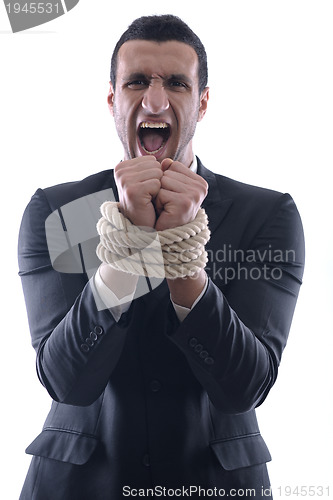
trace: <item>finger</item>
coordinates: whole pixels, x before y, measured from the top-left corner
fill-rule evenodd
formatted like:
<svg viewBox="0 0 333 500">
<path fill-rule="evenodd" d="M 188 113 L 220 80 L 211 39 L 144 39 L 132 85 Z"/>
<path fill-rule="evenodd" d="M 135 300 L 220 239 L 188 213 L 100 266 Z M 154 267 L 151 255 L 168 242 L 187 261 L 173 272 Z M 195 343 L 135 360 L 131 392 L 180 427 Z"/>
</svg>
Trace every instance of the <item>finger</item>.
<svg viewBox="0 0 333 500">
<path fill-rule="evenodd" d="M 187 176 L 177 172 L 169 172 L 167 176 L 165 172 L 161 180 L 161 185 L 166 189 L 173 191 L 182 192 L 193 189 L 195 190 L 206 191 L 206 184 L 207 184 L 205 180 L 201 178 L 191 178 Z"/>
<path fill-rule="evenodd" d="M 127 169 L 123 171 L 119 172 L 115 174 L 115 179 L 117 186 L 122 188 L 126 190 L 129 185 L 137 184 L 145 181 L 151 179 L 156 179 L 160 180 L 163 175 L 162 169 L 158 166 L 159 167 L 151 168 Z"/>
<path fill-rule="evenodd" d="M 179 192 L 173 191 L 168 190 L 161 187 L 156 197 L 156 203 L 160 206 L 164 206 L 171 203 L 177 202 L 178 199 L 179 201 Z"/>
<path fill-rule="evenodd" d="M 178 183 L 182 183 L 186 189 L 194 189 L 204 193 L 206 197 L 208 190 L 208 184 L 205 179 L 198 175 L 193 172 L 190 173 L 193 175 L 188 175 L 187 171 L 182 171 L 180 172 L 169 170 L 163 173 L 163 178 L 162 176 L 161 182 L 163 182 L 163 186 L 171 190 L 175 190 L 183 192 L 183 188 L 180 187 Z"/>
<path fill-rule="evenodd" d="M 167 170 L 171 165 L 173 163 L 174 163 L 172 159 L 171 158 L 167 158 L 165 159 L 161 162 L 162 172 L 163 170 L 163 172 Z"/>
<path fill-rule="evenodd" d="M 126 184 L 133 183 L 137 183 L 145 181 L 151 179 L 158 179 L 160 180 L 162 178 L 163 174 L 162 170 L 159 168 L 154 168 L 150 169 L 144 169 L 137 171 L 129 173 L 127 173 L 126 178 L 124 175 L 124 179 L 126 179 Z"/>
<path fill-rule="evenodd" d="M 169 166 L 168 171 L 168 172 L 172 172 L 170 171 L 182 173 L 187 176 L 193 178 L 199 177 L 197 176 L 199 175 L 194 172 L 188 167 L 187 167 L 180 162 L 176 161 L 175 161 Z"/>
<path fill-rule="evenodd" d="M 160 179 L 161 185 L 165 190 L 178 193 L 184 193 L 188 192 L 191 187 L 192 184 L 183 180 L 182 178 L 176 177 L 166 177 L 164 174 L 163 177 Z"/>
<path fill-rule="evenodd" d="M 129 160 L 124 160 L 126 161 L 121 162 L 115 167 L 115 171 L 116 173 L 120 173 L 125 171 L 146 168 L 150 168 L 157 167 L 161 169 L 161 166 L 154 156 L 142 156 L 144 157 L 140 157 Z"/>
<path fill-rule="evenodd" d="M 146 156 L 141 156 L 133 158 L 129 160 L 126 160 L 120 163 L 121 164 L 119 165 L 128 163 L 130 165 L 134 165 L 146 162 L 150 162 L 154 161 L 157 162 L 156 157 L 152 155 L 144 155 Z"/>
<path fill-rule="evenodd" d="M 149 193 L 153 199 L 156 196 L 160 190 L 161 186 L 160 180 L 158 179 L 150 179 L 141 183 L 145 189 L 145 191 Z"/>
<path fill-rule="evenodd" d="M 131 203 L 145 204 L 157 195 L 160 189 L 161 184 L 159 179 L 150 179 L 142 182 L 130 185 L 127 189 L 125 195 L 126 200 L 131 200 Z"/>
</svg>

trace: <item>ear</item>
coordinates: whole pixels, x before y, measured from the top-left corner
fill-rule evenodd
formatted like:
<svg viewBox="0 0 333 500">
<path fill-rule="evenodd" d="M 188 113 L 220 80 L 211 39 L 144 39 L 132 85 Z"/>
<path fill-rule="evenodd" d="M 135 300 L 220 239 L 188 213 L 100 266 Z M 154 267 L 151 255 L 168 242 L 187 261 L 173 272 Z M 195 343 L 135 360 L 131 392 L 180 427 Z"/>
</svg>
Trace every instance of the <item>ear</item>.
<svg viewBox="0 0 333 500">
<path fill-rule="evenodd" d="M 114 115 L 114 91 L 111 81 L 108 94 L 107 99 L 109 109 L 112 116 Z"/>
<path fill-rule="evenodd" d="M 198 118 L 197 120 L 198 122 L 202 120 L 206 112 L 208 104 L 209 96 L 209 87 L 206 87 L 202 92 L 200 96 L 200 103 L 199 107 Z"/>
</svg>

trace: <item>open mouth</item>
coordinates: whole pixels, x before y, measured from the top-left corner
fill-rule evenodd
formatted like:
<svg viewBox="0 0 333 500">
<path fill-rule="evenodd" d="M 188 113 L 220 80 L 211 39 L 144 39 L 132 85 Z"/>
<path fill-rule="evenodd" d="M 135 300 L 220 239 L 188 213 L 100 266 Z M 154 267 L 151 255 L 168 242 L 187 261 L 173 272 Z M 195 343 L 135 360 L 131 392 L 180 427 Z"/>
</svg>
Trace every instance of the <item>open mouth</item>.
<svg viewBox="0 0 333 500">
<path fill-rule="evenodd" d="M 141 122 L 139 128 L 138 132 L 138 136 L 141 147 L 146 154 L 150 154 L 155 155 L 163 149 L 167 142 L 170 136 L 171 132 L 169 124 L 162 122 Z"/>
</svg>

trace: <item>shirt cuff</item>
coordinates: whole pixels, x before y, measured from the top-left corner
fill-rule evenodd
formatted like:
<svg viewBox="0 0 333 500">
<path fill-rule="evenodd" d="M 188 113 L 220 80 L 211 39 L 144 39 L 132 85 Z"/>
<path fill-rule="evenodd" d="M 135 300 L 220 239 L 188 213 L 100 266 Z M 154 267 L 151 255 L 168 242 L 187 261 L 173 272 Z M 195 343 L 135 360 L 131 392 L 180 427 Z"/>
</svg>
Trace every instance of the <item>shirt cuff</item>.
<svg viewBox="0 0 333 500">
<path fill-rule="evenodd" d="M 181 323 L 194 308 L 203 296 L 207 289 L 208 285 L 208 278 L 206 274 L 206 276 L 205 284 L 202 291 L 192 305 L 191 308 L 184 307 L 179 305 L 175 303 L 171 300 L 172 303 L 177 316 Z"/>
<path fill-rule="evenodd" d="M 100 275 L 99 268 L 94 276 L 94 284 L 97 292 L 100 298 L 105 305 L 111 312 L 116 322 L 118 322 L 122 314 L 128 311 L 132 302 L 135 292 L 135 290 L 129 294 L 119 299 L 113 291 L 105 284 Z M 122 279 L 122 281 L 126 279 L 126 273 Z"/>
</svg>

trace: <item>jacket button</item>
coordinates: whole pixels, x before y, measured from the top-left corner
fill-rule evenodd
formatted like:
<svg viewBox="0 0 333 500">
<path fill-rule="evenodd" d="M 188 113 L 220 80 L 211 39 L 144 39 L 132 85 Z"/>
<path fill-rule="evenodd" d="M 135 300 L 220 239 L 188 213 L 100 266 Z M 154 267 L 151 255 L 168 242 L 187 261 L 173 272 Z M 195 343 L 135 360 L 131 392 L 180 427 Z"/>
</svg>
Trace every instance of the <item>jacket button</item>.
<svg viewBox="0 0 333 500">
<path fill-rule="evenodd" d="M 88 352 L 90 350 L 88 345 L 84 344 L 83 344 L 80 346 L 82 351 L 84 352 Z"/>
<path fill-rule="evenodd" d="M 214 363 L 214 359 L 211 357 L 206 357 L 204 360 L 204 362 L 208 365 L 213 365 Z"/>
<path fill-rule="evenodd" d="M 195 347 L 197 344 L 197 338 L 194 337 L 190 339 L 189 342 L 190 347 Z"/>
<path fill-rule="evenodd" d="M 85 341 L 88 346 L 92 347 L 94 344 L 93 340 L 90 338 L 86 338 Z"/>
<path fill-rule="evenodd" d="M 194 351 L 198 353 L 200 353 L 202 351 L 203 347 L 201 344 L 197 344 L 194 348 Z"/>
<path fill-rule="evenodd" d="M 208 356 L 208 352 L 204 350 L 202 350 L 199 355 L 201 357 L 199 358 L 206 359 Z"/>
<path fill-rule="evenodd" d="M 98 338 L 96 333 L 94 332 L 90 332 L 90 337 L 92 341 L 96 341 L 97 339 Z"/>
<path fill-rule="evenodd" d="M 161 389 L 161 383 L 157 380 L 152 380 L 150 384 L 150 388 L 152 392 L 159 392 Z"/>
<path fill-rule="evenodd" d="M 143 461 L 142 459 L 144 466 L 149 467 L 150 467 L 150 458 L 148 454 L 145 454 L 143 457 Z"/>
<path fill-rule="evenodd" d="M 102 335 L 104 332 L 103 328 L 101 326 L 97 325 L 93 328 L 95 329 L 93 330 L 95 334 L 100 335 Z"/>
</svg>

